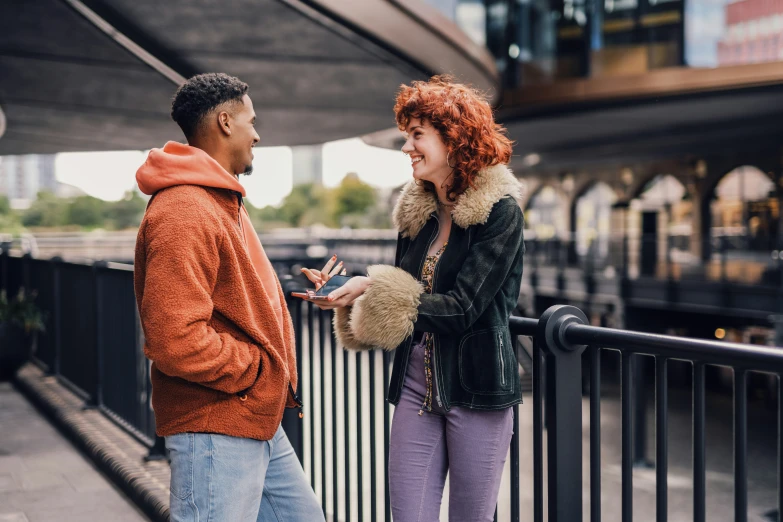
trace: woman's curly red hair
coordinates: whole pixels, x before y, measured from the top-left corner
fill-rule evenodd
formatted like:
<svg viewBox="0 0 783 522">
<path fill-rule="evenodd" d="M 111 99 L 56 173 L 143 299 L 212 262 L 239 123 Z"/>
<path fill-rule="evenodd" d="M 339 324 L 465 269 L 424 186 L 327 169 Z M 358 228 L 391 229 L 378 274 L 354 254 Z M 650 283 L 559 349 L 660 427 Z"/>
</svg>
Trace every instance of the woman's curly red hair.
<svg viewBox="0 0 783 522">
<path fill-rule="evenodd" d="M 449 200 L 453 201 L 469 187 L 474 187 L 475 179 L 481 169 L 498 164 L 507 164 L 511 158 L 512 142 L 506 137 L 506 129 L 494 121 L 493 112 L 485 96 L 474 89 L 455 82 L 449 76 L 434 76 L 428 81 L 415 81 L 410 86 L 402 85 L 398 93 L 394 109 L 396 121 L 399 129 L 404 132 L 412 119 L 428 120 L 438 132 L 449 150 L 449 164 L 454 165 L 453 180 L 447 193 Z M 432 183 L 425 183 L 428 189 L 433 190 Z"/>
</svg>

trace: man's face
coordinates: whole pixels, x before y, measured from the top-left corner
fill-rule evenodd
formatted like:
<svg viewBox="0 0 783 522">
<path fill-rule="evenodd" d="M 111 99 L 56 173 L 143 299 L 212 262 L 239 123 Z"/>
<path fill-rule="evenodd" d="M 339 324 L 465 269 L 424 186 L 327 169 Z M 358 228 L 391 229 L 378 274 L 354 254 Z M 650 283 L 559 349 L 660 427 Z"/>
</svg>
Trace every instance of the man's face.
<svg viewBox="0 0 783 522">
<path fill-rule="evenodd" d="M 251 174 L 253 167 L 252 162 L 254 157 L 253 150 L 254 145 L 261 140 L 255 129 L 256 117 L 251 99 L 248 95 L 244 95 L 242 99 L 242 105 L 237 104 L 232 119 L 233 126 L 232 133 L 229 140 L 232 152 L 232 159 L 233 174 L 237 175 L 244 174 Z"/>
</svg>

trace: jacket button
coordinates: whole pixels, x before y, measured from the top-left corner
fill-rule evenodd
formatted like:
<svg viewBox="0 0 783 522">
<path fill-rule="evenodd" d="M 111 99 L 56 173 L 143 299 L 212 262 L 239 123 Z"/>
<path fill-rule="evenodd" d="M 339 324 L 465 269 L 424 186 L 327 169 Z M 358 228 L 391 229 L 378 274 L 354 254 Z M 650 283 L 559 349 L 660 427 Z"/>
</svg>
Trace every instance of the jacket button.
<svg viewBox="0 0 783 522">
<path fill-rule="evenodd" d="M 239 399 L 242 401 L 246 401 L 248 397 L 247 398 L 247 394 L 242 394 L 244 395 L 239 396 Z"/>
</svg>

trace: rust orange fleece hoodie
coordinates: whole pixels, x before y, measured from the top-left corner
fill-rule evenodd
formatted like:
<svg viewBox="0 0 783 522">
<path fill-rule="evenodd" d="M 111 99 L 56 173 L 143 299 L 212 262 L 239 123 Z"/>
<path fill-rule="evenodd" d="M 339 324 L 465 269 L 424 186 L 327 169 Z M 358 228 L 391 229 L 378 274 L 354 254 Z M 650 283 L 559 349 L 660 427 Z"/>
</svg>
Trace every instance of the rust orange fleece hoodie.
<svg viewBox="0 0 783 522">
<path fill-rule="evenodd" d="M 153 149 L 136 175 L 141 191 L 153 196 L 140 226 L 136 247 L 134 274 L 137 303 L 145 337 L 145 353 L 152 362 L 153 405 L 159 435 L 165 436 L 183 432 L 207 432 L 265 440 L 272 438 L 280 423 L 285 406 L 296 406 L 294 394 L 297 384 L 294 332 L 281 287 L 242 204 L 243 186 L 201 149 L 169 141 L 163 149 Z"/>
</svg>

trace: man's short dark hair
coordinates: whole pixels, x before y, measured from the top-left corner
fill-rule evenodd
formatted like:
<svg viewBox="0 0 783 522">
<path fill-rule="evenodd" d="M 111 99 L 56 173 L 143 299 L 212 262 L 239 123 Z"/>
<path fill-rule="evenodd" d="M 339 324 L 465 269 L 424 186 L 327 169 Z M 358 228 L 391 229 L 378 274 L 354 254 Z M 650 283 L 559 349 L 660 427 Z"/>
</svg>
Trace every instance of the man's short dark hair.
<svg viewBox="0 0 783 522">
<path fill-rule="evenodd" d="M 204 118 L 217 107 L 227 102 L 233 101 L 241 103 L 242 98 L 248 91 L 248 85 L 236 78 L 223 73 L 207 73 L 194 76 L 187 80 L 177 91 L 172 102 L 171 117 L 181 128 L 187 140 L 195 136 Z"/>
</svg>

